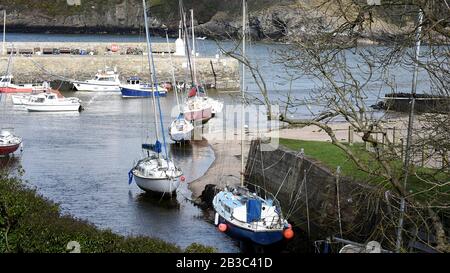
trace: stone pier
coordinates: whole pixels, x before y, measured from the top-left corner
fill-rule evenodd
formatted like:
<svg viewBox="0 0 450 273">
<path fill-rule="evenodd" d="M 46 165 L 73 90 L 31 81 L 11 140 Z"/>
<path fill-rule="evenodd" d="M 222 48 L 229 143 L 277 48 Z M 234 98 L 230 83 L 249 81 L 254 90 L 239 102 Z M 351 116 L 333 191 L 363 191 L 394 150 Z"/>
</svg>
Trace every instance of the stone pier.
<svg viewBox="0 0 450 273">
<path fill-rule="evenodd" d="M 109 43 L 25 43 L 13 46 L 17 50 L 29 48 L 33 50 L 33 54 L 15 54 L 12 58 L 11 70 L 17 83 L 25 83 L 58 80 L 69 81 L 73 79 L 84 80 L 92 78 L 98 70 L 108 67 L 116 67 L 121 76 L 121 80 L 134 76 L 138 76 L 147 81 L 150 77 L 146 53 L 138 55 L 125 53 L 130 48 L 134 49 L 139 48 L 145 51 L 145 45 L 131 43 L 115 44 L 114 53 L 110 50 L 113 45 Z M 198 82 L 214 86 L 219 89 L 239 89 L 239 66 L 236 60 L 229 58 L 221 58 L 200 56 L 195 59 Z M 159 51 L 154 57 L 157 74 L 159 81 L 172 81 L 172 67 L 169 55 L 164 50 L 164 45 L 167 50 L 167 44 L 158 44 L 153 47 L 153 51 Z M 172 55 L 172 59 L 176 80 L 181 81 L 190 80 L 187 57 Z M 95 55 L 63 54 L 41 54 L 44 48 L 66 49 L 70 51 L 74 49 L 95 50 Z M 1 56 L 0 61 L 0 71 L 6 71 L 9 56 Z M 41 51 L 34 52 L 39 47 Z"/>
</svg>

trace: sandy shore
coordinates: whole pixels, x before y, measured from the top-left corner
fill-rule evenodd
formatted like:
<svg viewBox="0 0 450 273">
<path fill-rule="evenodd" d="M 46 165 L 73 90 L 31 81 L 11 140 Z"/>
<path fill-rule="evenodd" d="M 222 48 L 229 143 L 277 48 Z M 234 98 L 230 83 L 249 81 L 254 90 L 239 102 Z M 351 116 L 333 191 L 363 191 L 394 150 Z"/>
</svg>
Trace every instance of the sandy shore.
<svg viewBox="0 0 450 273">
<path fill-rule="evenodd" d="M 240 156 L 241 152 L 240 141 L 236 140 L 231 141 L 213 140 L 210 145 L 214 152 L 215 156 L 215 160 L 204 175 L 190 183 L 189 187 L 192 192 L 192 199 L 196 200 L 201 194 L 207 184 L 214 184 L 219 186 L 232 185 L 237 185 L 241 181 L 239 180 L 241 165 L 241 161 Z M 271 137 L 276 137 L 293 139 L 323 141 L 331 141 L 330 137 L 322 130 L 314 125 L 301 128 L 286 128 L 270 133 Z M 330 125 L 333 129 L 337 137 L 341 141 L 348 141 L 349 133 L 349 124 L 345 122 L 335 123 Z M 398 128 L 396 137 L 399 138 L 405 133 L 400 129 L 404 127 L 405 120 L 399 119 L 386 122 L 385 128 Z M 250 141 L 244 141 L 244 161 L 246 159 L 250 145 Z M 361 138 L 357 133 L 353 133 L 353 142 L 362 142 Z M 392 132 L 388 132 L 388 136 L 392 136 Z M 208 139 L 207 134 L 204 138 Z"/>
<path fill-rule="evenodd" d="M 214 184 L 219 186 L 232 185 L 238 185 L 240 181 L 241 159 L 240 155 L 241 153 L 240 141 L 217 141 L 209 144 L 215 153 L 215 160 L 203 176 L 189 183 L 189 188 L 192 192 L 192 199 L 196 200 L 201 194 L 207 184 Z M 244 145 L 244 156 L 248 155 L 249 143 Z"/>
</svg>

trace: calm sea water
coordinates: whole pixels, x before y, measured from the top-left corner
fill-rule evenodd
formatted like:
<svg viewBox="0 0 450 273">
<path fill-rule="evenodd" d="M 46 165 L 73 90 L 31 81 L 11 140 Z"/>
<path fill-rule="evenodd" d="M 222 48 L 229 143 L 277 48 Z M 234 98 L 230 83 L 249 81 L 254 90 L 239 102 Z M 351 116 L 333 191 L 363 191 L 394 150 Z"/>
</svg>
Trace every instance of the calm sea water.
<svg viewBox="0 0 450 273">
<path fill-rule="evenodd" d="M 2 100 L 0 104 L 1 127 L 14 127 L 16 133 L 24 138 L 24 151 L 18 163 L 22 165 L 25 171 L 25 179 L 43 195 L 60 204 L 63 212 L 85 219 L 102 228 L 107 228 L 124 235 L 147 235 L 157 237 L 184 247 L 192 243 L 197 242 L 216 247 L 221 252 L 239 252 L 236 242 L 216 230 L 201 210 L 188 201 L 191 195 L 186 184 L 203 175 L 214 160 L 214 154 L 206 141 L 197 141 L 185 146 L 169 145 L 175 160 L 184 171 L 187 181 L 182 185 L 177 198 L 170 201 L 161 201 L 147 196 L 134 184 L 128 185 L 127 173 L 133 165 L 133 161 L 139 159 L 142 154 L 140 147 L 142 142 L 152 141 L 153 119 L 149 99 L 122 99 L 118 93 L 98 94 L 71 92 L 64 95 L 78 97 L 83 100 L 86 110 L 80 113 L 70 114 L 29 113 L 20 107 L 14 107 L 9 98 Z M 249 56 L 257 62 L 266 80 L 274 101 L 281 100 L 285 92 L 290 89 L 295 97 L 302 98 L 309 97 L 316 86 L 313 81 L 301 75 L 292 83 L 284 79 L 285 71 L 282 65 L 271 63 L 271 56 L 274 50 L 283 49 L 284 45 L 253 44 L 248 51 Z M 144 36 L 92 35 L 7 34 L 7 42 L 35 41 L 108 42 L 143 42 Z M 199 39 L 197 47 L 201 55 L 212 56 L 219 53 L 218 45 L 213 41 Z M 171 120 L 169 110 L 177 103 L 171 94 L 161 99 L 166 129 Z M 411 76 L 407 70 L 398 70 L 397 85 L 407 89 L 411 81 Z M 214 97 L 219 97 L 229 103 L 236 103 L 236 99 L 231 95 L 223 93 L 210 93 Z M 247 90 L 249 94 L 257 92 L 257 87 L 247 72 Z M 299 109 L 294 115 L 309 116 L 308 109 Z M 376 102 L 379 91 L 369 99 L 369 103 Z M 419 89 L 425 87 L 426 81 L 419 81 Z M 233 44 L 226 42 L 221 45 L 229 49 Z M 166 42 L 161 38 L 153 38 L 154 42 Z M 376 81 L 372 89 L 378 90 Z"/>
</svg>

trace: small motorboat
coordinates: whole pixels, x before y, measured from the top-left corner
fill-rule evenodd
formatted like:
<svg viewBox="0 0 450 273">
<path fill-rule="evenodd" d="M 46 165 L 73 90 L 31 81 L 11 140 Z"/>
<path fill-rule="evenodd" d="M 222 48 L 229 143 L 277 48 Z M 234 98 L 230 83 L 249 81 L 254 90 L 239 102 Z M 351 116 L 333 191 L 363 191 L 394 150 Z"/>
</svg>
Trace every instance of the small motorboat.
<svg viewBox="0 0 450 273">
<path fill-rule="evenodd" d="M 12 134 L 10 130 L 4 129 L 3 128 L 0 132 L 0 156 L 5 156 L 15 152 L 20 146 L 22 142 L 22 139 Z"/>
<path fill-rule="evenodd" d="M 155 96 L 159 96 L 162 97 L 167 95 L 167 88 L 164 86 L 158 86 L 158 88 L 156 88 L 156 86 L 152 88 L 150 84 L 141 83 L 140 78 L 138 77 L 132 77 L 128 79 L 127 80 L 127 84 L 123 85 L 120 85 L 120 89 L 123 98 L 133 98 L 148 97 L 152 97 L 153 92 Z"/>
<path fill-rule="evenodd" d="M 138 187 L 145 191 L 172 194 L 179 186 L 182 180 L 182 171 L 174 165 L 173 161 L 165 159 L 159 153 L 151 153 L 148 157 L 141 159 L 131 171 L 132 174 Z"/>
<path fill-rule="evenodd" d="M 169 135 L 172 140 L 176 142 L 178 142 L 187 141 L 192 139 L 192 131 L 194 130 L 194 126 L 184 118 L 183 114 L 180 114 L 177 119 L 173 120 L 169 128 Z"/>
<path fill-rule="evenodd" d="M 41 85 L 27 84 L 14 84 L 13 81 L 13 76 L 11 75 L 8 75 L 0 77 L 0 93 L 26 93 L 41 92 L 47 89 L 48 87 L 45 83 Z"/>
<path fill-rule="evenodd" d="M 46 88 L 42 91 L 35 91 L 31 93 L 33 94 L 19 94 L 11 95 L 12 101 L 14 105 L 23 105 L 27 102 L 28 102 L 31 96 L 33 95 L 37 95 L 37 94 L 49 92 L 57 94 L 58 98 L 64 98 L 64 96 L 57 90 L 51 89 L 47 82 L 44 82 L 43 86 Z"/>
<path fill-rule="evenodd" d="M 81 100 L 77 98 L 73 97 L 67 98 L 58 98 L 58 94 L 49 92 L 51 93 L 42 93 L 35 95 L 30 96 L 29 100 L 24 103 L 26 109 L 31 112 L 60 112 L 77 111 L 81 111 Z"/>
<path fill-rule="evenodd" d="M 103 92 L 116 92 L 120 91 L 120 87 L 121 81 L 120 83 L 119 75 L 115 69 L 110 71 L 107 67 L 105 70 L 99 70 L 93 79 L 84 81 L 72 81 L 74 88 L 78 91 Z"/>
</svg>

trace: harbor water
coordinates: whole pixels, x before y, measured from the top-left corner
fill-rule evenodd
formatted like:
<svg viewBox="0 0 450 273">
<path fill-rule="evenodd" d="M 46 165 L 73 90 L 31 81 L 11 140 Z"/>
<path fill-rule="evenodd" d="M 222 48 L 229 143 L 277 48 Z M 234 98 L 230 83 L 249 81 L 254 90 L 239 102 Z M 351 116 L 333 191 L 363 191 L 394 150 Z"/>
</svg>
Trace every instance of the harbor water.
<svg viewBox="0 0 450 273">
<path fill-rule="evenodd" d="M 81 99 L 85 108 L 83 112 L 70 114 L 30 113 L 20 106 L 13 106 L 10 97 L 3 96 L 0 106 L 1 127 L 14 127 L 16 134 L 23 137 L 24 151 L 20 156 L 19 163 L 25 171 L 24 177 L 30 187 L 37 189 L 40 194 L 60 204 L 63 212 L 88 221 L 101 228 L 109 229 L 123 235 L 145 235 L 157 237 L 185 248 L 194 242 L 215 247 L 220 252 L 239 252 L 239 247 L 237 243 L 222 233 L 218 232 L 205 213 L 190 201 L 191 195 L 187 184 L 204 174 L 215 158 L 214 153 L 206 140 L 193 141 L 190 145 L 168 144 L 174 159 L 183 170 L 186 181 L 182 185 L 175 199 L 163 200 L 146 195 L 133 183 L 128 185 L 128 173 L 134 162 L 142 157 L 141 143 L 154 142 L 154 122 L 150 99 L 122 99 L 119 93 L 95 93 L 65 92 L 64 96 L 75 96 Z M 293 95 L 305 99 L 315 87 L 313 82 L 305 78 L 298 78 L 291 86 L 288 81 L 276 76 L 284 74 L 282 64 L 274 65 L 267 56 L 274 50 L 286 47 L 282 45 L 254 44 L 249 51 L 250 56 L 258 61 L 263 75 L 267 76 L 268 86 L 274 99 L 281 98 L 288 88 L 292 88 Z M 67 41 L 144 42 L 144 36 L 13 34 L 7 34 L 7 42 L 36 41 Z M 167 97 L 161 98 L 161 103 L 166 129 L 171 121 L 171 111 L 176 104 L 173 94 L 169 93 Z M 215 56 L 219 51 L 215 41 L 197 41 L 200 54 Z M 214 91 L 210 95 L 231 104 L 239 101 L 231 94 Z M 257 94 L 257 87 L 247 72 L 247 92 Z M 406 70 L 399 79 L 398 86 L 410 84 L 410 77 Z M 309 109 L 303 109 L 294 114 L 303 117 L 309 115 Z M 161 38 L 155 38 L 153 42 L 166 42 Z M 231 47 L 232 43 L 225 43 L 225 47 Z M 376 101 L 379 97 L 373 97 L 372 101 Z"/>
</svg>

